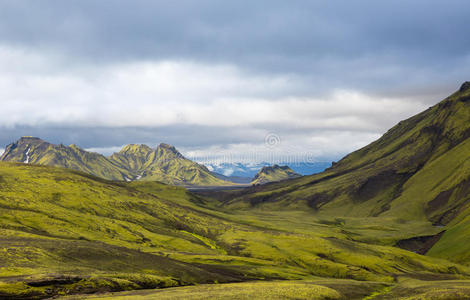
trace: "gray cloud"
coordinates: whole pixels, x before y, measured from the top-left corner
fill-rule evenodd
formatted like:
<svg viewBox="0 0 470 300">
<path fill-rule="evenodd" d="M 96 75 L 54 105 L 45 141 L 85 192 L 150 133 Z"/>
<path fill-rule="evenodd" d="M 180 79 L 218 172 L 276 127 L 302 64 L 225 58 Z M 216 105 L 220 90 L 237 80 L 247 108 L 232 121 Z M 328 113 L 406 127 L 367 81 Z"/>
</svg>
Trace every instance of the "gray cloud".
<svg viewBox="0 0 470 300">
<path fill-rule="evenodd" d="M 233 144 L 262 145 L 265 133 L 275 131 L 290 143 L 297 143 L 303 151 L 309 147 L 317 147 L 321 153 L 345 153 L 370 141 L 395 123 L 442 99 L 470 77 L 470 39 L 466 38 L 470 3 L 464 0 L 434 1 L 425 0 L 295 1 L 268 0 L 258 1 L 164 1 L 76 0 L 12 1 L 0 1 L 0 140 L 0 145 L 9 143 L 22 135 L 36 135 L 57 143 L 75 143 L 87 148 L 113 147 L 132 142 L 168 142 L 191 151 L 224 147 L 234 149 Z M 342 152 L 332 131 L 344 140 Z"/>
<path fill-rule="evenodd" d="M 3 1 L 0 5 L 0 39 L 3 43 L 25 46 L 40 51 L 58 52 L 77 62 L 110 63 L 128 60 L 192 60 L 208 63 L 226 63 L 239 65 L 257 72 L 300 73 L 310 79 L 313 91 L 323 90 L 331 87 L 356 88 L 388 92 L 399 90 L 411 92 L 411 87 L 426 87 L 437 82 L 447 89 L 468 75 L 470 48 L 470 39 L 464 38 L 470 4 L 465 0 L 437 1 L 376 1 L 372 0 L 350 1 L 257 1 L 121 1 L 117 0 L 93 1 L 89 0 L 71 1 L 46 0 L 42 1 Z"/>
<path fill-rule="evenodd" d="M 224 128 L 212 126 L 203 126 L 171 125 L 173 126 L 155 127 L 121 127 L 117 128 L 109 127 L 83 127 L 75 126 L 71 127 L 47 126 L 28 126 L 0 127 L 0 145 L 6 145 L 15 141 L 21 136 L 37 136 L 53 143 L 62 143 L 68 145 L 73 143 L 77 144 L 83 148 L 104 148 L 131 143 L 145 143 L 151 146 L 155 146 L 161 142 L 172 144 L 182 148 L 201 147 L 214 144 L 224 144 L 248 142 L 257 143 L 264 143 L 264 131 L 253 130 L 252 128 Z"/>
</svg>

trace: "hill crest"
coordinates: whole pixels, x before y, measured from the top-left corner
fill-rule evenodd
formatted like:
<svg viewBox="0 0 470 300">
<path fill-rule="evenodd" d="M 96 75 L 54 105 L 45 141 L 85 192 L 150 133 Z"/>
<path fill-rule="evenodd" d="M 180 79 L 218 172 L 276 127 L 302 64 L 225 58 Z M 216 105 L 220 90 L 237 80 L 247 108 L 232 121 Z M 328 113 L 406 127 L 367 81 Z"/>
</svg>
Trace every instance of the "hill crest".
<svg viewBox="0 0 470 300">
<path fill-rule="evenodd" d="M 301 175 L 293 171 L 290 167 L 286 166 L 280 166 L 276 164 L 272 166 L 264 166 L 254 177 L 251 183 L 254 184 L 263 184 L 271 182 L 275 182 L 294 178 L 301 177 Z"/>
</svg>

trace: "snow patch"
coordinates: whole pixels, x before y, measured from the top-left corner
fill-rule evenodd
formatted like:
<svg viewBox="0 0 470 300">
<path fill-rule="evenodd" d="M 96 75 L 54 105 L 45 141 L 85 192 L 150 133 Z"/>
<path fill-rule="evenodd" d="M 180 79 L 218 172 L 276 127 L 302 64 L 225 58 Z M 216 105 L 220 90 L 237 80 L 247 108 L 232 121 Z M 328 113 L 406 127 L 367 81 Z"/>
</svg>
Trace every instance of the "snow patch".
<svg viewBox="0 0 470 300">
<path fill-rule="evenodd" d="M 128 182 L 132 181 L 132 180 L 126 177 L 124 177 L 125 181 Z"/>
<path fill-rule="evenodd" d="M 29 163 L 30 159 L 30 158 L 29 154 L 31 149 L 29 148 L 28 148 L 25 154 L 26 155 L 26 159 L 22 162 L 26 164 Z"/>
<path fill-rule="evenodd" d="M 138 180 L 142 178 L 142 175 L 137 175 L 135 179 L 136 180 Z"/>
<path fill-rule="evenodd" d="M 231 176 L 234 172 L 234 170 L 232 169 L 227 169 L 223 170 L 223 175 L 226 176 Z"/>
</svg>

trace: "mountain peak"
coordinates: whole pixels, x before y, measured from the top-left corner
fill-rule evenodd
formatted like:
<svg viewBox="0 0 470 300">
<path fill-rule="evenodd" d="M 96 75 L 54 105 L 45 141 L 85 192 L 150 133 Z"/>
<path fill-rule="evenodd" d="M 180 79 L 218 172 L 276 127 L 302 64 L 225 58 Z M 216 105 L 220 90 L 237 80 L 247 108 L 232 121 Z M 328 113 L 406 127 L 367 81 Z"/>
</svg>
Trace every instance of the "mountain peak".
<svg viewBox="0 0 470 300">
<path fill-rule="evenodd" d="M 160 157 L 164 156 L 165 155 L 169 155 L 178 157 L 183 158 L 183 155 L 173 146 L 168 144 L 162 143 L 157 147 L 157 152 Z"/>
<path fill-rule="evenodd" d="M 152 151 L 152 149 L 148 146 L 144 144 L 128 144 L 121 149 L 119 153 L 123 154 L 148 153 Z"/>
<path fill-rule="evenodd" d="M 280 166 L 276 164 L 275 164 L 271 166 L 265 166 L 259 171 L 264 173 L 275 172 L 277 170 L 291 170 L 293 172 L 288 166 Z"/>
<path fill-rule="evenodd" d="M 20 144 L 36 144 L 44 142 L 43 140 L 37 137 L 29 136 L 23 136 L 15 143 Z"/>
<path fill-rule="evenodd" d="M 71 148 L 74 149 L 82 150 L 79 146 L 75 144 L 72 144 L 68 146 Z"/>
<path fill-rule="evenodd" d="M 30 136 L 23 136 L 17 141 L 8 145 L 5 149 L 4 153 L 0 156 L 0 161 L 13 161 L 18 162 L 31 163 L 30 158 L 32 150 L 38 148 L 46 146 L 49 144 L 39 138 Z"/>
<path fill-rule="evenodd" d="M 459 91 L 462 92 L 468 91 L 470 88 L 470 81 L 465 81 L 467 82 L 464 82 L 461 86 Z"/>
</svg>

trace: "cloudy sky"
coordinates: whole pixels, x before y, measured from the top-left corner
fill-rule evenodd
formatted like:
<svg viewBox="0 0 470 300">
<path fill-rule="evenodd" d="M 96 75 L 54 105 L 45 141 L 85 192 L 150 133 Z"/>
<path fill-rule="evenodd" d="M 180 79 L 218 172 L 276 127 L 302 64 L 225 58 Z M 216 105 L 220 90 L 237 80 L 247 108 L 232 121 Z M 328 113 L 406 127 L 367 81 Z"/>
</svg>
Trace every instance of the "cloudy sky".
<svg viewBox="0 0 470 300">
<path fill-rule="evenodd" d="M 53 143 L 75 144 L 107 154 L 128 143 L 147 143 L 152 146 L 162 142 L 173 144 L 190 157 L 235 156 L 255 157 L 254 153 L 273 153 L 277 155 L 303 155 L 310 160 L 333 160 L 374 140 L 396 123 L 434 104 L 457 89 L 462 82 L 470 79 L 470 41 L 468 37 L 470 8 L 468 0 L 434 1 L 430 0 L 282 1 L 271 0 L 247 1 L 190 1 L 48 0 L 36 1 L 0 0 L 0 147 L 26 135 L 38 136 Z"/>
</svg>

